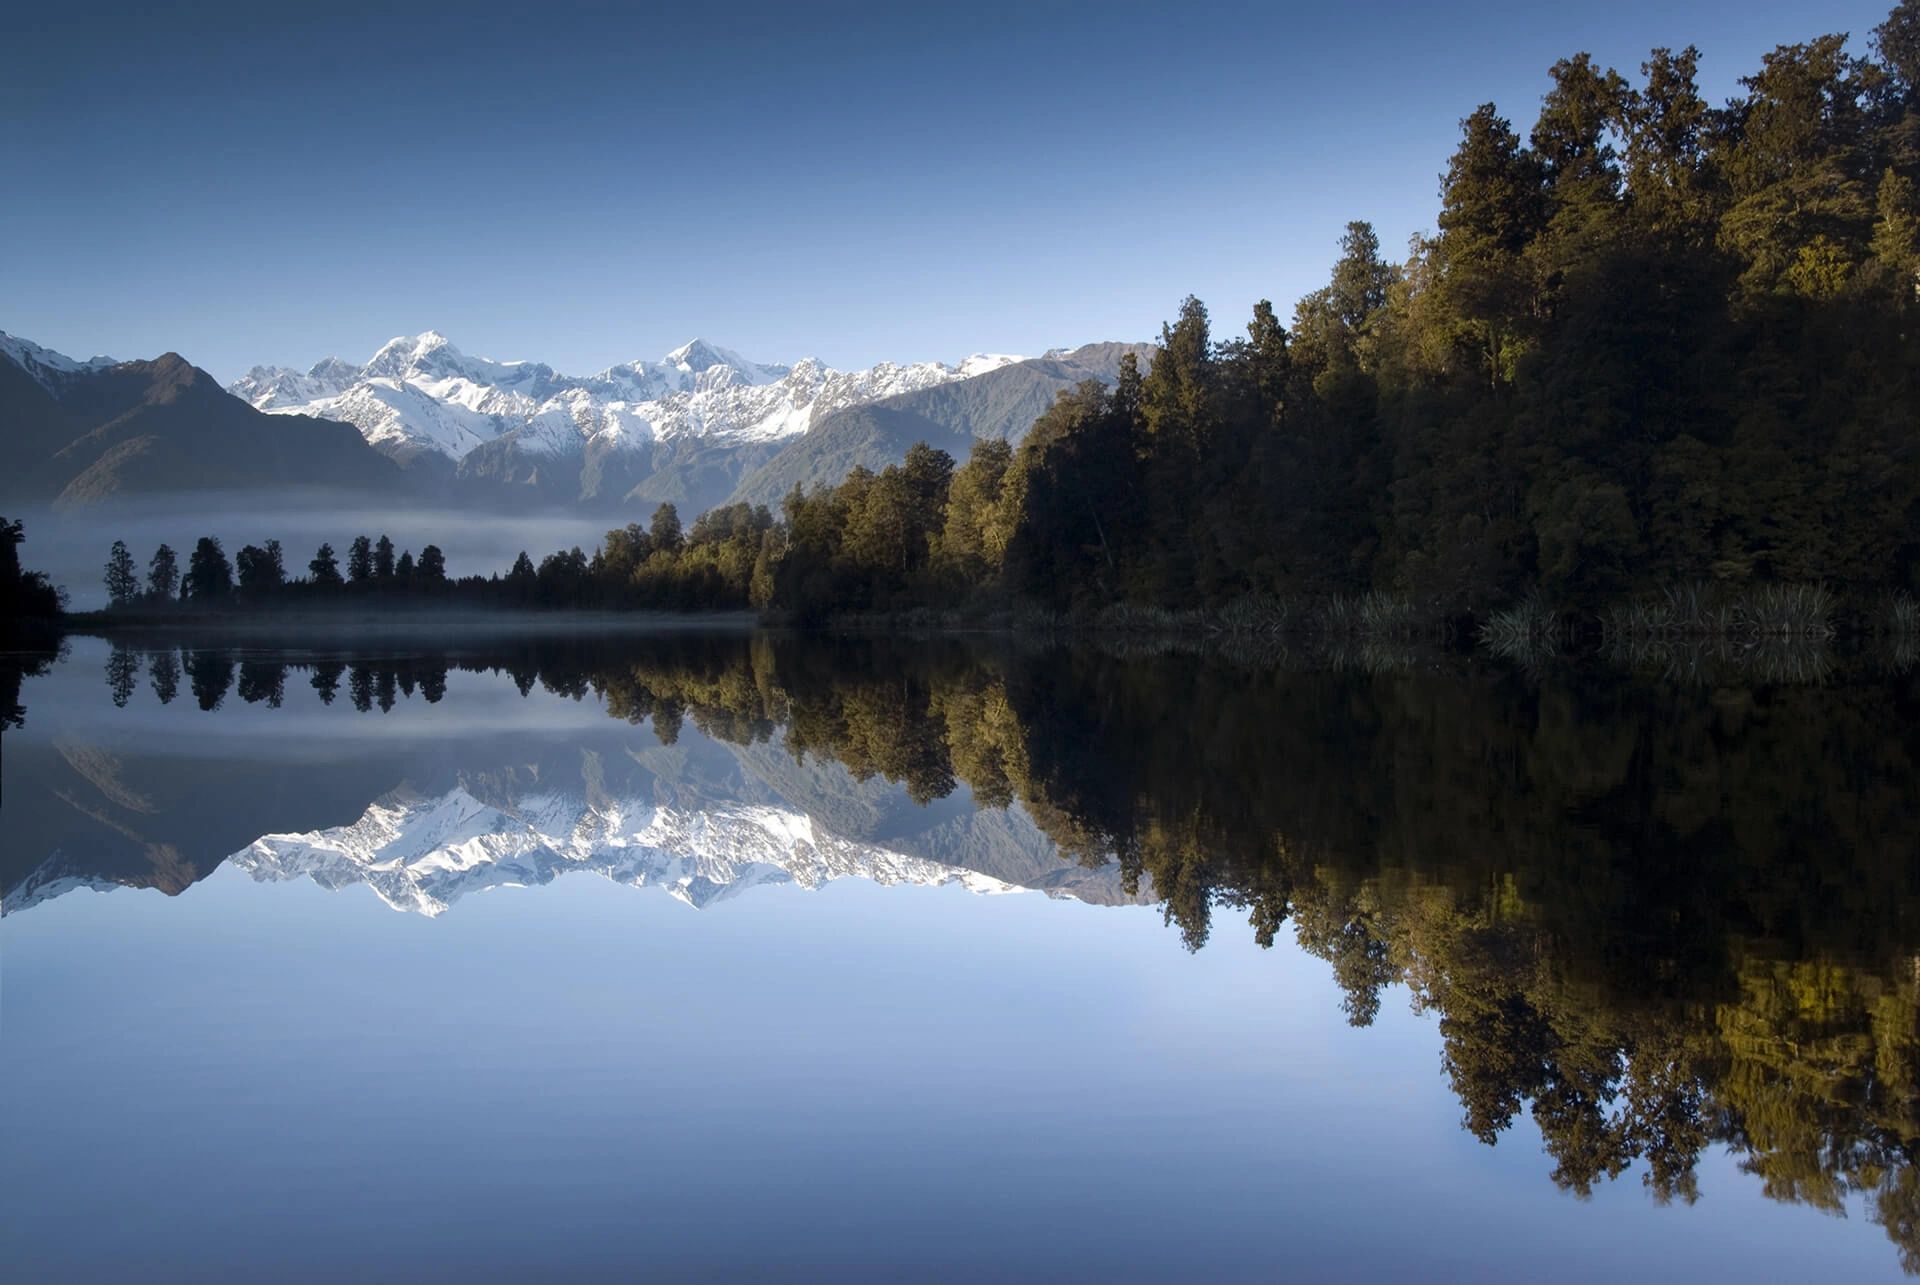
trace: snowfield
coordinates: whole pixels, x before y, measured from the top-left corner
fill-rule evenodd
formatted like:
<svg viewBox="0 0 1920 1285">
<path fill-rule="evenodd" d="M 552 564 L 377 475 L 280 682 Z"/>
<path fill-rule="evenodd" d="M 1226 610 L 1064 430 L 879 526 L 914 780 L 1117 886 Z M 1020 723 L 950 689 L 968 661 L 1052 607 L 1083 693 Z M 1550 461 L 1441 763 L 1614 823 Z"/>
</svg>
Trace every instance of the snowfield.
<svg viewBox="0 0 1920 1285">
<path fill-rule="evenodd" d="M 563 376 L 541 362 L 500 362 L 466 355 L 436 331 L 391 340 L 360 368 L 331 357 L 305 371 L 257 366 L 228 389 L 263 412 L 308 414 L 353 424 L 370 444 L 393 456 L 431 450 L 457 461 L 482 444 L 510 435 L 523 453 L 577 455 L 591 443 L 604 450 L 681 438 L 741 443 L 778 441 L 803 433 L 820 417 L 840 409 L 987 373 L 1023 359 L 1018 356 L 979 354 L 958 363 L 881 364 L 861 371 L 837 371 L 809 358 L 788 366 L 755 363 L 730 350 L 696 340 L 653 362 L 635 360 L 587 377 Z"/>
</svg>

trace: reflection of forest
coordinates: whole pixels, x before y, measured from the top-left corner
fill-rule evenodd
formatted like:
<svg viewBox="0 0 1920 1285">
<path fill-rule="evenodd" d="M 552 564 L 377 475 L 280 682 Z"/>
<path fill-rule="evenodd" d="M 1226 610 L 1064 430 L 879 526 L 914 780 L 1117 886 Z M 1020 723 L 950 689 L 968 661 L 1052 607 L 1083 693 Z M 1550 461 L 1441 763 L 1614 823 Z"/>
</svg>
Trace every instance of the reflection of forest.
<svg viewBox="0 0 1920 1285">
<path fill-rule="evenodd" d="M 1695 1162 L 1708 1144 L 1728 1144 L 1775 1197 L 1835 1210 L 1858 1194 L 1916 1272 L 1920 1259 L 1920 687 L 1912 678 L 1761 688 L 1567 673 L 1520 677 L 1464 663 L 1296 672 L 1185 655 L 1121 657 L 1064 649 L 758 638 L 552 641 L 493 653 L 297 663 L 217 650 L 117 648 L 107 668 L 117 702 L 145 683 L 162 700 L 281 702 L 300 684 L 366 711 L 444 695 L 449 668 L 505 672 L 519 688 L 601 699 L 609 713 L 673 738 L 685 722 L 729 742 L 780 741 L 792 754 L 829 756 L 863 779 L 877 773 L 929 801 L 964 783 L 988 805 L 1019 800 L 1068 857 L 1094 863 L 1116 854 L 1134 886 L 1149 886 L 1191 948 L 1203 945 L 1219 910 L 1243 912 L 1263 945 L 1289 924 L 1303 948 L 1329 961 L 1353 1023 L 1367 1024 L 1393 981 L 1438 1017 L 1447 1068 L 1472 1133 L 1491 1142 L 1525 1109 L 1543 1130 L 1556 1182 L 1581 1193 L 1637 1161 L 1657 1198 L 1693 1199 Z"/>
</svg>

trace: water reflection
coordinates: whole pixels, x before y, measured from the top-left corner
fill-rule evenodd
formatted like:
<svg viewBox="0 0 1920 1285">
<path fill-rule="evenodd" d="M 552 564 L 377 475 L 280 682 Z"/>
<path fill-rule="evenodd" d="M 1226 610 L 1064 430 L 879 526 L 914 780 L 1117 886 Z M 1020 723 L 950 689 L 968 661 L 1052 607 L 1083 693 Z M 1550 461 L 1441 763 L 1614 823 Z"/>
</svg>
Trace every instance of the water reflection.
<svg viewBox="0 0 1920 1285">
<path fill-rule="evenodd" d="M 1819 659 L 1816 685 L 1759 680 L 1803 675 L 1782 657 L 1683 660 L 1683 684 L 1665 655 L 1606 673 L 1550 663 L 1521 670 L 1411 653 L 1319 668 L 1146 647 L 1111 650 L 759 638 L 625 640 L 585 637 L 455 651 L 320 655 L 195 646 L 114 647 L 105 677 L 115 707 L 171 706 L 180 730 L 203 711 L 270 710 L 283 727 L 343 699 L 353 718 L 440 705 L 459 674 L 603 708 L 597 731 L 535 744 L 514 732 L 438 736 L 314 762 L 240 743 L 218 765 L 69 737 L 7 757 L 6 907 L 15 912 L 72 887 L 122 883 L 179 892 L 228 857 L 258 878 L 370 884 L 391 906 L 437 914 L 471 891 L 585 868 L 705 904 L 770 878 L 813 882 L 838 876 L 1044 890 L 1101 903 L 1151 899 L 1190 949 L 1202 948 L 1223 915 L 1243 916 L 1262 945 L 1286 934 L 1329 965 L 1349 1021 L 1367 1026 L 1395 983 L 1437 1020 L 1446 1072 L 1470 1133 L 1492 1144 L 1525 1112 L 1543 1134 L 1556 1184 L 1582 1194 L 1634 1167 L 1657 1200 L 1692 1202 L 1706 1149 L 1725 1145 L 1776 1199 L 1837 1211 L 1859 1202 L 1913 1272 L 1920 1263 L 1920 684 Z M 20 665 L 0 692 L 18 721 Z"/>
</svg>

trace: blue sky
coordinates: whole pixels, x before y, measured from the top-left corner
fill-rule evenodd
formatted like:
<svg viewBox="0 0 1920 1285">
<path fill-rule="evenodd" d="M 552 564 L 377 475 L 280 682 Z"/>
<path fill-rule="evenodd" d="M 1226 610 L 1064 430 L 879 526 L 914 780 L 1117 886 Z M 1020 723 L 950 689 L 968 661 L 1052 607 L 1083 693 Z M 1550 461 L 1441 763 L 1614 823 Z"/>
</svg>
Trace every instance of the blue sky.
<svg viewBox="0 0 1920 1285">
<path fill-rule="evenodd" d="M 840 367 L 1150 336 L 1190 290 L 1212 306 L 1218 330 L 1234 329 L 1263 295 L 1283 306 L 1321 282 L 1346 219 L 1372 219 L 1390 250 L 1434 222 L 1437 180 L 1464 114 L 1489 99 L 1527 129 L 1555 58 L 1585 49 L 1631 74 L 1652 46 L 1698 44 L 1709 98 L 1726 96 L 1771 46 L 1847 29 L 1860 53 L 1890 0 L 1618 1 L 1573 8 L 1489 0 L 1459 14 L 1426 4 L 899 5 L 464 6 L 455 13 L 207 4 L 179 13 L 65 5 L 12 16 L 0 59 L 0 238 L 0 327 L 75 355 L 147 356 L 172 348 L 228 379 L 255 362 L 305 365 L 329 353 L 362 360 L 388 336 L 438 328 L 470 352 L 586 372 L 703 336 L 767 361 L 815 354 Z"/>
</svg>

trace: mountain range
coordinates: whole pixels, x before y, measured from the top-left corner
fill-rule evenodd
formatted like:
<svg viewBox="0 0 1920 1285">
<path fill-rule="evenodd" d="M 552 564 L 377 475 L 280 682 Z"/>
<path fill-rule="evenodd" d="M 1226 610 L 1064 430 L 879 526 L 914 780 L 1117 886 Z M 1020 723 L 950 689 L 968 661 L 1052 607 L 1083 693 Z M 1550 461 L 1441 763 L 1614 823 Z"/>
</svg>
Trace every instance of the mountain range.
<svg viewBox="0 0 1920 1285">
<path fill-rule="evenodd" d="M 673 502 L 694 513 L 730 500 L 774 504 L 796 483 L 836 482 L 856 463 L 878 468 L 899 460 L 914 441 L 927 440 L 964 457 L 975 437 L 1017 438 L 1059 391 L 1087 378 L 1113 380 L 1122 354 L 1141 347 L 1103 343 L 1032 359 L 981 353 L 952 365 L 932 361 L 839 372 L 810 357 L 791 365 L 763 364 L 698 339 L 653 362 L 635 360 L 586 377 L 564 376 L 540 362 L 500 362 L 468 356 L 437 332 L 391 340 L 359 368 L 331 356 L 305 371 L 256 366 L 228 390 L 269 414 L 309 414 L 352 423 L 368 443 L 403 466 L 440 479 L 463 497 L 617 509 Z"/>
<path fill-rule="evenodd" d="M 882 469 L 923 439 L 963 459 L 977 438 L 1017 439 L 1058 393 L 1088 378 L 1112 383 L 1124 354 L 1149 355 L 1151 346 L 1104 343 L 1027 358 L 980 354 L 951 365 L 932 361 L 839 372 L 812 358 L 785 365 L 758 362 L 698 339 L 654 361 L 636 360 L 585 377 L 562 375 L 545 363 L 469 357 L 437 331 L 392 340 L 360 366 L 330 356 L 304 371 L 258 365 L 225 388 L 174 352 L 150 361 L 76 360 L 0 331 L 0 421 L 10 428 L 0 446 L 0 500 L 85 505 L 133 495 L 265 487 L 369 492 L 490 511 L 556 510 L 644 518 L 660 502 L 673 502 L 690 515 L 729 501 L 775 504 L 794 486 L 836 483 L 856 464 Z"/>
</svg>

